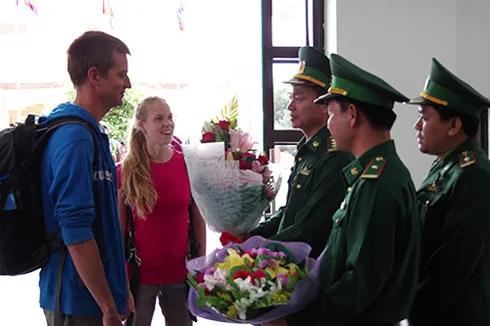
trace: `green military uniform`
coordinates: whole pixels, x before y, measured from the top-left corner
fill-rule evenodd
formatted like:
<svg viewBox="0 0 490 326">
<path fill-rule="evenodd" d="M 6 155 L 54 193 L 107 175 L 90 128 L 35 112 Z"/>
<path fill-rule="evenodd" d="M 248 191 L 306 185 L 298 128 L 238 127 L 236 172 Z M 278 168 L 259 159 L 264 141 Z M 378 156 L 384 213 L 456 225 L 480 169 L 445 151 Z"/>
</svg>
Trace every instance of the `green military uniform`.
<svg viewBox="0 0 490 326">
<path fill-rule="evenodd" d="M 345 195 L 346 188 L 341 176 L 341 169 L 353 160 L 353 156 L 349 153 L 343 153 L 336 150 L 335 142 L 325 126 L 313 137 L 308 141 L 304 138 L 298 143 L 295 163 L 288 181 L 288 192 L 286 206 L 282 207 L 268 220 L 260 224 L 256 229 L 251 231 L 251 235 L 260 235 L 267 238 L 283 241 L 300 241 L 309 243 L 312 247 L 312 256 L 317 257 L 323 250 L 328 239 L 332 226 L 331 216 L 337 209 Z M 331 74 L 328 59 L 320 52 L 310 47 L 304 47 L 299 50 L 300 67 L 299 72 L 287 83 L 320 87 L 328 89 Z"/>
<path fill-rule="evenodd" d="M 418 273 L 420 226 L 415 188 L 409 172 L 396 153 L 394 142 L 389 140 L 371 148 L 343 169 L 343 175 L 349 186 L 348 193 L 337 212 L 333 216 L 334 226 L 327 245 L 327 251 L 321 262 L 321 282 L 320 295 L 302 312 L 287 319 L 290 325 L 367 326 L 390 325 L 408 317 L 415 291 Z M 377 77 L 355 66 L 340 56 L 332 54 L 331 63 L 333 76 L 332 87 L 327 94 L 316 101 L 327 101 L 339 96 L 376 106 L 381 109 L 392 110 L 395 101 L 404 101 L 408 99 Z"/>
<path fill-rule="evenodd" d="M 418 195 L 423 223 L 422 261 L 419 288 L 413 307 L 412 318 L 414 326 L 477 326 L 490 325 L 490 164 L 487 154 L 481 150 L 475 139 L 468 139 L 442 157 L 435 161 L 418 191 Z M 484 97 L 441 65 L 437 60 L 433 59 L 429 78 L 420 97 L 413 99 L 409 103 L 445 107 L 473 116 L 478 117 L 483 107 L 490 107 L 490 102 Z"/>
</svg>

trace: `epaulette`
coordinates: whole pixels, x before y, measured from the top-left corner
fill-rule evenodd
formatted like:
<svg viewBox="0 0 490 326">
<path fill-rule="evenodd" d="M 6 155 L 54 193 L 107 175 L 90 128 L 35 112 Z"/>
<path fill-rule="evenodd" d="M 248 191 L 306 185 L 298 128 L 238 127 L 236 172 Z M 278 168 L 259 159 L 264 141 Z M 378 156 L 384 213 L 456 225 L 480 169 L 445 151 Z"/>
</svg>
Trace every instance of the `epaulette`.
<svg viewBox="0 0 490 326">
<path fill-rule="evenodd" d="M 386 164 L 386 160 L 383 157 L 379 156 L 377 157 L 372 159 L 368 164 L 366 168 L 361 175 L 360 178 L 369 179 L 378 179 L 382 172 Z"/>
<path fill-rule="evenodd" d="M 337 148 L 335 140 L 333 137 L 334 136 L 329 136 L 327 140 L 327 151 L 330 152 L 337 151 Z"/>
<path fill-rule="evenodd" d="M 477 163 L 477 160 L 473 152 L 471 151 L 463 151 L 463 152 L 459 154 L 459 164 L 460 168 L 463 168 L 474 164 Z"/>
</svg>

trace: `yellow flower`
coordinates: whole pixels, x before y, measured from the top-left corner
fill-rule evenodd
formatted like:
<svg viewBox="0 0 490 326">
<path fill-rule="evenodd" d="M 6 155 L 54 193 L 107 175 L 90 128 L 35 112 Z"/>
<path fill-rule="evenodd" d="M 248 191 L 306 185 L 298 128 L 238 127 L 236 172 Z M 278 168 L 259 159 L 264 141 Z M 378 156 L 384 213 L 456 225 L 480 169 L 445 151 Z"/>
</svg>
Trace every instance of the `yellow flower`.
<svg viewBox="0 0 490 326">
<path fill-rule="evenodd" d="M 232 302 L 232 299 L 229 293 L 225 293 L 219 292 L 217 293 L 217 297 L 229 302 Z"/>
<path fill-rule="evenodd" d="M 226 317 L 229 319 L 236 318 L 238 316 L 238 312 L 235 305 L 234 304 L 230 304 L 232 305 L 228 306 L 228 310 L 226 314 Z"/>
<path fill-rule="evenodd" d="M 216 263 L 213 267 L 218 268 L 229 270 L 236 266 L 245 266 L 245 264 L 242 258 L 234 249 L 230 248 L 227 249 L 229 255 L 224 259 L 222 263 Z"/>
<path fill-rule="evenodd" d="M 228 161 L 233 161 L 234 159 L 233 154 L 231 152 L 227 152 L 226 159 Z"/>
<path fill-rule="evenodd" d="M 272 298 L 273 302 L 278 303 L 288 303 L 291 296 L 291 293 L 286 291 L 277 291 L 273 293 L 272 294 Z"/>
<path fill-rule="evenodd" d="M 281 273 L 288 274 L 289 270 L 281 266 L 278 266 L 274 269 L 267 267 L 265 270 L 265 272 L 270 275 L 272 279 L 276 278 L 277 274 Z"/>
<path fill-rule="evenodd" d="M 286 268 L 288 268 L 291 274 L 292 274 L 299 271 L 299 267 L 295 264 L 294 263 L 290 263 L 286 265 Z"/>
</svg>

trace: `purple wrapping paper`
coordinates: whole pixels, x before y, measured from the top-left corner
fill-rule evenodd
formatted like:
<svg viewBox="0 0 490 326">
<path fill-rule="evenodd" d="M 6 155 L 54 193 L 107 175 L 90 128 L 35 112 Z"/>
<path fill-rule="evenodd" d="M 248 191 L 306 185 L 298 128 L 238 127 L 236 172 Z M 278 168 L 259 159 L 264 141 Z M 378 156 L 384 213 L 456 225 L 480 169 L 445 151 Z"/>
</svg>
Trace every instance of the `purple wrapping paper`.
<svg viewBox="0 0 490 326">
<path fill-rule="evenodd" d="M 291 296 L 290 301 L 287 305 L 283 305 L 273 309 L 256 318 L 247 320 L 235 319 L 229 319 L 222 315 L 217 311 L 211 308 L 199 308 L 194 304 L 198 296 L 197 292 L 191 288 L 188 297 L 188 306 L 191 313 L 195 316 L 221 322 L 245 324 L 259 324 L 270 321 L 280 319 L 286 316 L 304 309 L 318 294 L 320 283 L 320 262 L 326 250 L 323 252 L 317 260 L 309 257 L 312 248 L 308 244 L 300 242 L 285 242 L 269 240 L 258 236 L 254 236 L 240 244 L 228 244 L 221 249 L 216 249 L 209 255 L 190 260 L 187 264 L 187 268 L 189 272 L 203 271 L 208 267 L 213 265 L 217 262 L 221 262 L 228 254 L 226 249 L 239 247 L 244 251 L 256 248 L 264 247 L 270 243 L 277 243 L 281 244 L 290 250 L 294 256 L 297 264 L 306 259 L 306 265 L 309 270 L 308 275 L 297 283 L 296 287 Z"/>
</svg>

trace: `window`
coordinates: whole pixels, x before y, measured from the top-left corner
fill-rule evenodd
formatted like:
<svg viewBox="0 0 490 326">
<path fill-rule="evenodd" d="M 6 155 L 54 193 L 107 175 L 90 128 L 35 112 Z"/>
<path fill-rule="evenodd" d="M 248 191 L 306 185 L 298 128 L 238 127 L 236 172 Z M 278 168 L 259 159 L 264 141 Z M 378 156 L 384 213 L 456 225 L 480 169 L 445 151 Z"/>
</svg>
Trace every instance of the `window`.
<svg viewBox="0 0 490 326">
<path fill-rule="evenodd" d="M 290 85 L 284 84 L 283 81 L 289 79 L 298 71 L 298 49 L 305 45 L 310 45 L 324 52 L 324 0 L 262 0 L 262 36 L 263 46 L 262 50 L 263 62 L 263 86 L 264 150 L 268 153 L 278 145 L 293 146 L 303 137 L 301 131 L 291 129 L 287 107 L 289 99 Z"/>
<path fill-rule="evenodd" d="M 272 163 L 277 163 L 276 167 L 282 174 L 281 187 L 271 208 L 272 212 L 286 203 L 287 189 L 287 182 L 296 152 L 296 145 L 302 136 L 302 131 L 290 128 L 289 112 L 287 108 L 291 86 L 283 81 L 290 79 L 298 70 L 298 52 L 300 47 L 310 45 L 324 52 L 324 0 L 262 0 L 262 29 L 263 83 L 264 151 L 270 155 Z"/>
</svg>

